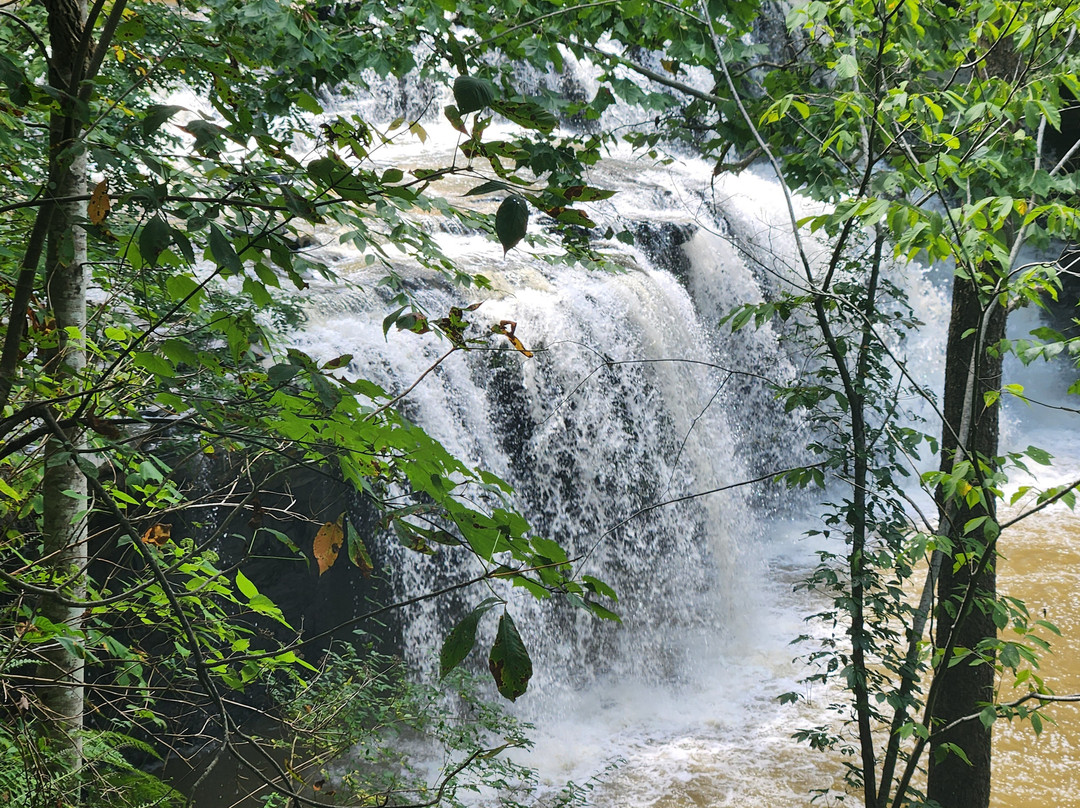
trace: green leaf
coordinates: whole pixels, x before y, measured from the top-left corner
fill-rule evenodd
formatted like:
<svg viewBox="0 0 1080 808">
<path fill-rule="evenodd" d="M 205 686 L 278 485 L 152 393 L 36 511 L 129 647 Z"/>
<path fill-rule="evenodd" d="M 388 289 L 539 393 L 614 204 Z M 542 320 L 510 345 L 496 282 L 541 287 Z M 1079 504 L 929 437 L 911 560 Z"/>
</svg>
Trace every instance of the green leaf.
<svg viewBox="0 0 1080 808">
<path fill-rule="evenodd" d="M 206 293 L 194 279 L 187 275 L 172 275 L 166 281 L 165 286 L 170 298 L 176 301 L 188 299 L 188 305 L 194 310 L 199 310 Z"/>
<path fill-rule="evenodd" d="M 216 263 L 231 274 L 240 274 L 242 270 L 242 264 L 232 242 L 216 224 L 211 224 L 209 239 L 209 245 L 211 254 Z"/>
<path fill-rule="evenodd" d="M 347 200 L 364 204 L 370 204 L 372 187 L 359 176 L 354 175 L 353 169 L 337 156 L 316 159 L 309 163 L 306 170 L 311 177 Z"/>
<path fill-rule="evenodd" d="M 402 306 L 392 312 L 383 319 L 383 329 L 384 337 L 386 337 L 390 328 L 395 325 L 398 319 L 403 313 L 406 307 Z"/>
<path fill-rule="evenodd" d="M 455 79 L 453 87 L 453 93 L 458 114 L 462 116 L 490 106 L 495 97 L 494 87 L 487 81 L 469 76 L 460 76 Z"/>
<path fill-rule="evenodd" d="M 20 107 L 27 105 L 31 99 L 31 83 L 28 79 L 23 69 L 4 55 L 0 53 L 0 80 L 8 86 L 12 103 Z"/>
<path fill-rule="evenodd" d="M 596 226 L 595 222 L 588 217 L 583 211 L 571 208 L 566 208 L 561 210 L 555 215 L 555 219 L 560 222 L 588 228 L 592 228 Z"/>
<path fill-rule="evenodd" d="M 271 618 L 285 626 L 291 628 L 290 624 L 286 621 L 279 608 L 270 598 L 262 594 L 256 594 L 249 599 L 249 607 L 257 613 Z"/>
<path fill-rule="evenodd" d="M 526 648 L 509 613 L 504 613 L 500 619 L 495 642 L 491 649 L 489 657 L 489 668 L 501 695 L 513 701 L 526 692 L 527 686 L 532 674 L 532 663 Z"/>
<path fill-rule="evenodd" d="M 238 589 L 244 596 L 250 600 L 260 594 L 257 588 L 239 569 L 236 574 L 236 584 Z"/>
<path fill-rule="evenodd" d="M 532 538 L 532 544 L 535 551 L 542 556 L 552 562 L 561 564 L 567 562 L 568 558 L 564 549 L 556 542 L 552 540 L 539 537 Z"/>
<path fill-rule="evenodd" d="M 1053 455 L 1046 451 L 1037 447 L 1029 445 L 1024 453 L 1038 464 L 1046 466 L 1052 465 L 1052 461 Z"/>
<path fill-rule="evenodd" d="M 854 55 L 850 54 L 842 54 L 837 62 L 835 68 L 838 78 L 843 79 L 847 79 L 855 77 L 858 73 L 858 64 Z"/>
<path fill-rule="evenodd" d="M 495 598 L 488 598 L 476 607 L 452 630 L 443 643 L 440 653 L 440 678 L 443 678 L 466 658 L 474 646 L 477 627 L 481 617 L 500 601 Z"/>
<path fill-rule="evenodd" d="M 621 623 L 621 617 L 616 613 L 594 601 L 589 600 L 584 602 L 584 607 L 593 613 L 596 617 L 614 622 Z"/>
<path fill-rule="evenodd" d="M 170 378 L 175 376 L 175 371 L 171 364 L 165 359 L 149 352 L 138 352 L 133 355 L 133 364 L 163 378 Z"/>
<path fill-rule="evenodd" d="M 598 595 L 610 598 L 611 599 L 617 601 L 618 597 L 614 589 L 602 581 L 590 575 L 582 575 L 582 581 L 585 587 Z"/>
<path fill-rule="evenodd" d="M 154 216 L 144 225 L 139 235 L 139 251 L 144 260 L 154 266 L 159 256 L 170 245 L 172 230 L 164 219 L 158 216 Z"/>
<path fill-rule="evenodd" d="M 146 36 L 147 30 L 145 25 L 140 18 L 136 16 L 129 19 L 121 23 L 116 29 L 113 38 L 118 41 L 136 41 L 142 39 Z"/>
<path fill-rule="evenodd" d="M 508 184 L 497 180 L 491 180 L 471 189 L 465 193 L 465 196 L 481 195 L 501 191 L 507 191 L 512 187 Z"/>
<path fill-rule="evenodd" d="M 153 105 L 148 107 L 145 115 L 141 123 L 141 128 L 144 135 L 148 137 L 155 132 L 167 121 L 174 115 L 182 111 L 187 111 L 186 107 L 175 105 Z"/>
<path fill-rule="evenodd" d="M 992 705 L 988 705 L 979 713 L 979 719 L 984 726 L 989 729 L 997 719 L 997 715 L 995 707 Z"/>
<path fill-rule="evenodd" d="M 23 496 L 8 484 L 7 482 L 0 478 L 0 493 L 18 502 L 22 500 Z"/>
<path fill-rule="evenodd" d="M 1019 650 L 1015 644 L 1010 643 L 1006 643 L 1001 649 L 999 658 L 1002 665 L 1007 668 L 1015 670 L 1020 665 L 1021 661 Z"/>
<path fill-rule="evenodd" d="M 532 101 L 513 101 L 495 100 L 488 103 L 492 109 L 509 120 L 525 128 L 548 132 L 552 131 L 558 124 L 558 119 L 553 113 Z"/>
<path fill-rule="evenodd" d="M 465 134 L 469 134 L 462 119 L 462 114 L 455 105 L 449 105 L 444 108 L 444 114 L 455 130 Z M 413 174 L 422 179 L 424 178 L 418 171 L 414 171 Z"/>
<path fill-rule="evenodd" d="M 374 568 L 372 561 L 365 544 L 353 526 L 350 519 L 347 524 L 347 537 L 348 553 L 350 560 L 360 571 L 364 577 L 369 577 Z"/>
<path fill-rule="evenodd" d="M 314 115 L 320 115 L 324 111 L 322 106 L 312 95 L 302 91 L 295 96 L 295 102 L 298 107 Z"/>
<path fill-rule="evenodd" d="M 524 238 L 526 233 L 529 214 L 529 205 L 523 197 L 516 195 L 512 195 L 505 198 L 497 211 L 495 221 L 495 232 L 504 249 L 504 255 Z"/>
</svg>

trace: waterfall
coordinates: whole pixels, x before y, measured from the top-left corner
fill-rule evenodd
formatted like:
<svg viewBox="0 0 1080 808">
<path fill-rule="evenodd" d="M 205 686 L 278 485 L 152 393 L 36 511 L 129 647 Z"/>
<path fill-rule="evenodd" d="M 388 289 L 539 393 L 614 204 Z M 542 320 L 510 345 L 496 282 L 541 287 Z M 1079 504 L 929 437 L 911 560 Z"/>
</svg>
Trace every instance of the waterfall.
<svg viewBox="0 0 1080 808">
<path fill-rule="evenodd" d="M 518 597 L 509 605 L 534 659 L 535 677 L 515 708 L 539 725 L 533 763 L 553 782 L 583 780 L 639 747 L 653 757 L 633 769 L 669 768 L 667 739 L 693 726 L 729 757 L 752 747 L 789 749 L 788 727 L 769 705 L 778 693 L 795 687 L 787 641 L 804 629 L 793 622 L 790 591 L 800 530 L 782 492 L 767 482 L 689 498 L 769 474 L 798 462 L 806 442 L 803 425 L 774 402 L 767 382 L 795 375 L 770 326 L 731 334 L 718 326 L 721 315 L 738 303 L 762 299 L 771 278 L 760 266 L 791 253 L 778 186 L 751 172 L 737 178 L 711 178 L 711 170 L 692 158 L 659 167 L 619 154 L 601 165 L 593 182 L 624 191 L 594 211 L 597 219 L 635 232 L 637 247 L 604 243 L 609 271 L 549 263 L 520 248 L 503 257 L 494 241 L 473 233 L 440 233 L 440 244 L 455 261 L 491 279 L 491 291 L 462 290 L 417 267 L 399 267 L 430 316 L 479 301 L 471 335 L 489 333 L 490 324 L 510 320 L 533 358 L 526 358 L 497 335 L 483 348 L 453 354 L 402 400 L 401 409 L 464 461 L 496 473 L 515 486 L 514 504 L 541 534 L 557 540 L 580 560 L 578 569 L 616 587 L 623 624 L 603 622 L 557 602 Z M 346 372 L 371 379 L 393 394 L 412 385 L 450 347 L 434 335 L 382 330 L 389 294 L 376 285 L 379 272 L 341 246 L 326 250 L 343 282 L 311 281 L 304 327 L 288 339 L 320 361 L 348 353 L 355 357 Z M 432 672 L 439 638 L 486 593 L 469 593 L 409 608 L 400 618 L 404 649 L 412 666 Z M 384 562 L 399 595 L 418 594 L 474 572 L 455 569 L 448 556 L 425 557 L 394 547 Z M 638 510 L 685 497 L 683 501 L 633 516 Z M 409 164 L 408 152 L 392 156 Z"/>
<path fill-rule="evenodd" d="M 560 640 L 532 637 L 546 661 L 536 666 L 541 673 L 554 667 L 577 682 L 595 674 L 597 665 L 632 665 L 636 674 L 672 675 L 679 667 L 672 648 L 647 639 L 670 631 L 729 625 L 753 519 L 742 491 L 718 494 L 658 509 L 604 535 L 640 508 L 745 480 L 774 460 L 746 460 L 748 442 L 776 443 L 745 428 L 755 420 L 767 425 L 768 396 L 760 382 L 728 372 L 742 363 L 718 337 L 716 287 L 705 275 L 726 274 L 730 284 L 752 284 L 745 266 L 722 240 L 700 234 L 650 259 L 641 251 L 624 247 L 612 272 L 546 264 L 516 252 L 501 260 L 493 242 L 474 236 L 444 236 L 444 245 L 463 266 L 482 267 L 495 288 L 472 315 L 478 333 L 500 320 L 517 322 L 517 334 L 536 355 L 531 360 L 492 338 L 488 348 L 453 355 L 403 401 L 403 410 L 461 458 L 506 478 L 516 488 L 515 502 L 540 533 L 562 542 L 573 555 L 585 555 L 580 571 L 612 581 L 619 589 L 629 627 L 597 626 L 585 615 L 561 615 Z M 348 371 L 371 378 L 388 390 L 404 390 L 448 349 L 436 336 L 393 331 L 384 338 L 381 323 L 386 304 L 356 275 L 360 291 L 330 286 L 311 295 L 307 324 L 293 341 L 319 360 L 349 352 L 356 357 Z M 420 301 L 433 316 L 479 299 L 429 277 L 418 284 Z M 402 586 L 418 592 L 442 572 L 439 558 L 426 564 L 412 556 L 394 560 L 410 580 Z M 432 618 L 404 620 L 416 647 L 439 635 Z M 641 228 L 659 232 L 649 210 L 636 212 Z M 682 278 L 656 265 L 665 262 L 688 265 Z M 542 620 L 522 621 L 535 633 L 543 633 Z M 616 647 L 624 641 L 647 651 L 636 654 Z"/>
</svg>

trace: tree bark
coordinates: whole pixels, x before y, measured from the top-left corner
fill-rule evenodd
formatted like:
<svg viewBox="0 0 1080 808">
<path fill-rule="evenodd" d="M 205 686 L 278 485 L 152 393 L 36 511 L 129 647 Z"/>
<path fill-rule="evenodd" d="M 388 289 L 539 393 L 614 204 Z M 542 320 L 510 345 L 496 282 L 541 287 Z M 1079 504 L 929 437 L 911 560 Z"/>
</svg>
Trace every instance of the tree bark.
<svg viewBox="0 0 1080 808">
<path fill-rule="evenodd" d="M 1005 336 L 1006 309 L 995 301 L 985 316 L 975 283 L 958 276 L 954 279 L 947 347 L 943 409 L 942 470 L 951 471 L 955 462 L 962 459 L 991 463 L 998 451 L 998 406 L 985 406 L 984 392 L 1001 389 L 1002 357 L 986 350 L 995 345 Z M 937 587 L 938 597 L 936 646 L 943 649 L 950 640 L 956 649 L 974 649 L 981 640 L 997 636 L 991 613 L 975 604 L 966 615 L 956 614 L 968 588 L 974 584 L 979 599 L 996 597 L 995 565 L 992 558 L 977 580 L 973 580 L 979 559 L 971 554 L 987 550 L 980 528 L 965 538 L 963 525 L 979 515 L 996 519 L 994 499 L 987 497 L 987 503 L 970 506 L 961 498 L 941 505 L 939 530 L 953 542 L 953 555 L 942 560 Z M 967 721 L 944 734 L 932 745 L 928 771 L 927 797 L 945 808 L 987 808 L 990 799 L 991 733 L 980 721 Z M 954 667 L 943 665 L 936 675 L 942 678 L 939 692 L 932 709 L 933 726 L 938 728 L 962 716 L 978 713 L 982 705 L 993 701 L 994 665 L 989 661 L 971 667 L 967 659 Z M 955 754 L 946 754 L 941 744 L 954 743 L 969 757 L 970 765 Z"/>
<path fill-rule="evenodd" d="M 49 375 L 62 387 L 76 389 L 85 369 L 86 283 L 87 238 L 81 222 L 86 216 L 86 203 L 63 203 L 56 206 L 49 225 L 45 270 L 45 289 L 59 342 L 47 361 Z M 68 599 L 81 599 L 86 592 L 85 577 L 87 561 L 87 482 L 75 459 L 83 445 L 78 426 L 73 426 L 63 437 L 53 436 L 46 445 L 45 469 L 42 486 L 43 506 L 42 530 L 45 562 Z M 85 0 L 47 0 L 51 54 L 50 84 L 68 95 L 50 123 L 50 177 L 55 178 L 49 192 L 64 199 L 87 193 L 87 158 L 79 143 L 83 125 L 73 97 L 83 70 L 76 62 L 87 13 Z M 43 597 L 38 612 L 55 624 L 66 626 L 73 643 L 53 644 L 45 653 L 41 675 L 40 701 L 60 753 L 74 770 L 81 766 L 84 705 L 84 663 L 78 650 L 83 609 L 65 605 L 55 598 Z"/>
</svg>

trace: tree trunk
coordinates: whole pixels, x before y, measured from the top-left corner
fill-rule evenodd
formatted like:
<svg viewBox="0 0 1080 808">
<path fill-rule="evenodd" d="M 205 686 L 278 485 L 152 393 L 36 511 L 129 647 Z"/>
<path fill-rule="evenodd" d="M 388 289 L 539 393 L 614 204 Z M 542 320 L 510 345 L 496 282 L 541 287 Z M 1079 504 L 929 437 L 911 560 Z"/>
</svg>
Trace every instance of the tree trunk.
<svg viewBox="0 0 1080 808">
<path fill-rule="evenodd" d="M 86 216 L 86 202 L 63 202 L 56 207 L 49 229 L 45 271 L 45 290 L 59 341 L 48 363 L 49 374 L 62 386 L 75 391 L 87 363 L 83 338 L 67 333 L 70 327 L 83 334 L 86 327 L 85 281 L 86 233 L 79 221 Z M 47 442 L 43 484 L 43 540 L 46 562 L 53 571 L 54 583 L 61 584 L 67 600 L 84 597 L 87 556 L 87 482 L 74 457 L 83 444 L 78 426 L 70 428 L 63 440 L 57 435 Z M 43 683 L 39 695 L 60 752 L 76 770 L 82 759 L 83 696 L 84 664 L 78 649 L 83 610 L 62 604 L 57 598 L 43 597 L 38 612 L 55 624 L 69 627 L 74 642 L 50 646 L 41 673 Z M 50 176 L 56 179 L 52 191 L 59 198 L 85 195 L 87 187 L 87 158 L 77 147 L 84 123 L 76 118 L 76 105 L 68 99 L 54 115 L 50 127 Z M 71 78 L 82 70 L 75 65 L 87 11 L 84 0 L 47 0 L 52 57 L 51 86 L 64 91 L 77 91 Z"/>
<path fill-rule="evenodd" d="M 945 419 L 942 442 L 942 470 L 950 471 L 957 460 L 983 458 L 989 463 L 998 453 L 998 406 L 985 406 L 984 392 L 1000 390 L 1002 367 L 1001 357 L 987 353 L 987 346 L 995 346 L 1005 335 L 1006 309 L 994 302 L 985 320 L 977 289 L 972 282 L 958 276 L 954 280 L 946 360 L 943 412 Z M 985 546 L 980 528 L 965 538 L 964 525 L 975 516 L 995 517 L 995 502 L 988 496 L 986 505 L 968 506 L 961 498 L 940 508 L 941 532 L 953 542 L 953 557 L 942 559 L 937 587 L 938 598 L 936 646 L 943 649 L 954 631 L 952 642 L 956 649 L 973 649 L 982 639 L 997 636 L 991 612 L 974 606 L 963 616 L 956 614 L 967 590 L 974 582 L 979 599 L 996 596 L 995 566 L 992 558 L 976 582 L 973 578 L 981 553 Z M 928 773 L 927 797 L 945 808 L 988 808 L 990 796 L 991 732 L 978 720 L 963 723 L 942 736 L 932 747 Z M 993 700 L 994 666 L 989 662 L 970 667 L 967 660 L 954 667 L 943 667 L 936 675 L 943 678 L 933 709 L 934 727 L 940 727 L 960 717 L 978 713 L 983 705 Z M 970 765 L 955 754 L 945 754 L 942 743 L 954 743 L 969 757 Z M 957 556 L 967 551 L 968 555 L 958 561 Z"/>
</svg>

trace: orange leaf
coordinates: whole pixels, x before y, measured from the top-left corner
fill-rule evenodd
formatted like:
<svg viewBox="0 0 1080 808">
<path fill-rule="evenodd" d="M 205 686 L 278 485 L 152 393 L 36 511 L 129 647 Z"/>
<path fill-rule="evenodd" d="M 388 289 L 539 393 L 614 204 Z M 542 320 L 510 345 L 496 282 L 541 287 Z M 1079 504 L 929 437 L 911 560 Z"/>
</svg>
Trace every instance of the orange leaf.
<svg viewBox="0 0 1080 808">
<path fill-rule="evenodd" d="M 171 524 L 157 523 L 149 528 L 142 536 L 142 541 L 147 544 L 162 545 L 171 539 Z"/>
<path fill-rule="evenodd" d="M 342 525 L 344 514 L 335 522 L 325 523 L 316 534 L 313 545 L 313 553 L 318 563 L 320 576 L 332 566 L 336 560 L 344 540 L 344 533 Z"/>
<path fill-rule="evenodd" d="M 88 216 L 92 224 L 99 225 L 103 222 L 111 207 L 111 202 L 108 195 L 108 179 L 104 179 L 95 186 L 88 204 Z"/>
<path fill-rule="evenodd" d="M 530 358 L 534 356 L 534 353 L 526 349 L 520 339 L 515 336 L 516 322 L 507 320 L 503 320 L 497 325 L 492 325 L 492 331 L 506 337 L 517 351 L 521 352 L 525 356 Z"/>
</svg>

